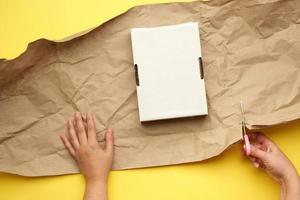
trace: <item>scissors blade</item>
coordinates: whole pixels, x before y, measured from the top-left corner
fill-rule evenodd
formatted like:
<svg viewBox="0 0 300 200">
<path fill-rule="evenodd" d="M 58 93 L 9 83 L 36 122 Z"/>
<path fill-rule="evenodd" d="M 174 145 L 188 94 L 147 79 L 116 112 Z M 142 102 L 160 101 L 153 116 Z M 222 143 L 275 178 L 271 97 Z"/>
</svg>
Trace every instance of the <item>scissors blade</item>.
<svg viewBox="0 0 300 200">
<path fill-rule="evenodd" d="M 242 118 L 242 136 L 244 137 L 242 137 L 244 141 L 244 149 L 246 153 L 246 155 L 250 155 L 251 149 L 249 138 L 247 134 L 246 133 L 246 127 L 245 116 L 243 103 L 244 102 L 240 101 L 241 110 Z"/>
<path fill-rule="evenodd" d="M 242 128 L 243 134 L 246 134 L 246 128 L 245 117 L 243 103 L 244 102 L 240 101 L 240 105 L 242 117 Z"/>
</svg>

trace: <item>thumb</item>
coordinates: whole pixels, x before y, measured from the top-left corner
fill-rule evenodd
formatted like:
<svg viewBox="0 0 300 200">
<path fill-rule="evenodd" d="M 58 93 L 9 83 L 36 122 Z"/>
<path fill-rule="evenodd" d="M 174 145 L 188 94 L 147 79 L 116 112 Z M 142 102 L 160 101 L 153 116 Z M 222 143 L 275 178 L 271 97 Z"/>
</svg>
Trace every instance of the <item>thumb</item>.
<svg viewBox="0 0 300 200">
<path fill-rule="evenodd" d="M 251 145 L 250 157 L 251 156 L 252 156 L 259 159 L 263 161 L 265 161 L 267 157 L 267 152 L 264 151 L 253 145 Z"/>
<path fill-rule="evenodd" d="M 105 134 L 106 150 L 108 153 L 109 154 L 113 155 L 111 154 L 113 154 L 114 146 L 114 138 L 113 134 L 112 129 L 108 128 Z"/>
</svg>

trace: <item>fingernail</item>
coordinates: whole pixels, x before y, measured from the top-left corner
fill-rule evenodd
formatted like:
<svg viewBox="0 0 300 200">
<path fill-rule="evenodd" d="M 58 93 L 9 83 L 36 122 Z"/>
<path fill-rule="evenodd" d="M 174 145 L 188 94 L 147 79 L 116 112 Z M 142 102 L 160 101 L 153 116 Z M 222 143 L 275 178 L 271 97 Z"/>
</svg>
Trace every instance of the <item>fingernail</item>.
<svg viewBox="0 0 300 200">
<path fill-rule="evenodd" d="M 259 163 L 256 163 L 255 161 L 254 166 L 255 168 L 259 168 Z"/>
</svg>

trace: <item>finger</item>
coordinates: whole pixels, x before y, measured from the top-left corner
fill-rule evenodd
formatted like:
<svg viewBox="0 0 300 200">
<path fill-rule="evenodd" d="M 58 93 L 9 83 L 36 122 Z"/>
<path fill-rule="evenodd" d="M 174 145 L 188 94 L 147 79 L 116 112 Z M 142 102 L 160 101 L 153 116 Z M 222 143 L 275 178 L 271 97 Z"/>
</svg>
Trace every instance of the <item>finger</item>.
<svg viewBox="0 0 300 200">
<path fill-rule="evenodd" d="M 255 141 L 251 143 L 252 145 L 262 150 L 263 150 L 263 145 L 256 141 Z"/>
<path fill-rule="evenodd" d="M 266 160 L 267 153 L 264 151 L 260 149 L 253 145 L 251 145 L 251 150 L 250 155 L 259 159 L 263 161 Z"/>
<path fill-rule="evenodd" d="M 258 132 L 254 133 L 249 134 L 249 136 L 250 140 L 259 142 L 260 143 L 266 145 L 274 144 L 271 139 L 270 139 L 262 133 Z"/>
<path fill-rule="evenodd" d="M 251 132 L 253 133 L 248 133 L 249 138 L 252 142 L 253 141 L 257 140 L 257 137 L 259 133 L 257 132 Z"/>
<path fill-rule="evenodd" d="M 257 135 L 257 141 L 261 143 L 262 144 L 266 145 L 267 146 L 275 146 L 275 144 L 270 138 L 265 135 L 260 133 L 260 134 Z"/>
<path fill-rule="evenodd" d="M 256 142 L 252 142 L 252 146 L 253 145 L 262 150 L 263 151 L 267 152 L 271 152 L 271 146 L 269 145 L 258 143 L 260 142 L 254 141 Z"/>
<path fill-rule="evenodd" d="M 265 166 L 262 160 L 258 159 L 256 159 L 256 161 L 259 165 L 260 168 L 264 169 Z"/>
<path fill-rule="evenodd" d="M 257 162 L 252 162 L 252 163 L 255 168 L 259 168 L 260 166 L 261 165 Z"/>
<path fill-rule="evenodd" d="M 258 163 L 259 159 L 257 159 L 257 158 L 252 156 L 248 156 L 248 157 L 255 168 L 259 168 L 259 161 Z"/>
<path fill-rule="evenodd" d="M 70 154 L 74 157 L 75 157 L 75 151 L 73 147 L 69 141 L 69 139 L 65 136 L 67 135 L 63 134 L 61 135 L 60 136 L 60 137 L 63 142 L 65 146 L 68 150 Z"/>
<path fill-rule="evenodd" d="M 246 157 L 249 157 L 249 155 L 247 155 L 246 145 L 244 144 L 242 149 L 241 150 L 241 154 Z"/>
<path fill-rule="evenodd" d="M 69 135 L 70 141 L 75 150 L 79 148 L 80 144 L 79 146 L 79 143 L 75 130 L 73 122 L 70 120 L 69 120 L 67 125 L 68 129 L 68 133 Z"/>
<path fill-rule="evenodd" d="M 257 161 L 256 160 L 256 158 L 251 156 L 249 156 L 249 159 L 253 162 Z"/>
<path fill-rule="evenodd" d="M 80 144 L 86 144 L 87 142 L 87 137 L 83 122 L 81 113 L 80 112 L 76 112 L 74 118 L 75 118 L 75 122 L 76 126 L 75 125 L 76 132 L 78 136 Z"/>
<path fill-rule="evenodd" d="M 86 116 L 82 115 L 82 119 L 86 133 L 88 133 L 87 120 Z M 87 137 L 88 137 L 88 136 L 87 135 Z"/>
<path fill-rule="evenodd" d="M 252 163 L 255 168 L 260 168 L 264 169 L 264 166 L 263 162 L 259 159 L 255 157 L 249 156 L 249 160 L 250 159 Z"/>
<path fill-rule="evenodd" d="M 112 129 L 108 128 L 105 134 L 105 138 L 106 150 L 108 153 L 108 154 L 112 155 L 114 150 L 114 138 L 113 134 Z"/>
<path fill-rule="evenodd" d="M 86 116 L 87 123 L 87 127 L 88 131 L 87 130 L 88 136 L 88 143 L 91 144 L 96 144 L 97 142 L 96 130 L 94 120 L 92 115 L 89 111 Z"/>
<path fill-rule="evenodd" d="M 261 162 L 259 162 L 259 168 L 265 170 L 266 170 L 266 165 L 265 165 Z"/>
</svg>

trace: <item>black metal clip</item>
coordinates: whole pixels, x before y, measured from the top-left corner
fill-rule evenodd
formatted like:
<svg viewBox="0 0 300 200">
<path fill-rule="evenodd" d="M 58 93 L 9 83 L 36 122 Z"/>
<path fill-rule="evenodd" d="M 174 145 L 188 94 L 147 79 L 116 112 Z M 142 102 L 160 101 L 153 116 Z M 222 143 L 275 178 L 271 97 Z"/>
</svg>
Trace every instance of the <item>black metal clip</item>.
<svg viewBox="0 0 300 200">
<path fill-rule="evenodd" d="M 135 75 L 136 85 L 139 86 L 139 78 L 138 69 L 138 65 L 136 64 L 134 64 Z"/>
<path fill-rule="evenodd" d="M 200 70 L 201 75 L 200 73 L 201 80 L 202 79 L 204 79 L 204 74 L 203 65 L 202 58 L 200 57 L 198 58 Z"/>
</svg>

